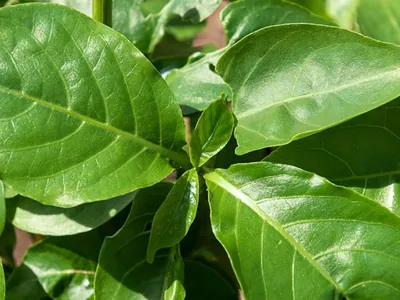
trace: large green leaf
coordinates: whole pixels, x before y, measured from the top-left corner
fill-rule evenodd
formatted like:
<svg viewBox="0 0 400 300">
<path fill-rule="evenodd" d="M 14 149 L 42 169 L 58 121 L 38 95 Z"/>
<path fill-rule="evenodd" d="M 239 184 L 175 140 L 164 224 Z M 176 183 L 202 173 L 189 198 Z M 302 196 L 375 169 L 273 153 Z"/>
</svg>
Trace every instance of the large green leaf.
<svg viewBox="0 0 400 300">
<path fill-rule="evenodd" d="M 84 203 L 112 198 L 155 183 L 167 176 L 173 170 L 169 163 L 169 158 L 185 165 L 188 156 L 180 150 L 184 143 L 184 125 L 179 108 L 172 93 L 161 77 L 142 54 L 125 38 L 111 29 L 67 7 L 50 4 L 30 4 L 0 8 L 0 38 L 3 42 L 0 46 L 0 97 L 1 117 L 0 170 L 3 180 L 20 194 L 39 201 L 44 204 L 62 206 L 74 206 Z"/>
<path fill-rule="evenodd" d="M 31 247 L 24 257 L 23 263 L 35 274 L 43 288 L 52 298 L 69 300 L 70 299 L 90 299 L 94 293 L 94 278 L 98 253 L 102 242 L 102 237 L 95 231 L 69 237 L 55 237 L 49 238 Z"/>
<path fill-rule="evenodd" d="M 95 296 L 97 300 L 142 299 L 164 299 L 165 293 L 169 293 L 168 288 L 173 287 L 177 291 L 176 295 L 182 295 L 182 291 L 178 287 L 182 285 L 182 279 L 172 276 L 175 274 L 182 276 L 183 269 L 179 272 L 180 265 L 182 267 L 181 258 L 175 247 L 169 250 L 165 249 L 158 252 L 153 263 L 149 265 L 146 260 L 146 254 L 152 221 L 157 210 L 165 199 L 172 186 L 171 184 L 161 183 L 156 186 L 138 191 L 133 202 L 130 214 L 125 224 L 119 232 L 112 237 L 106 239 L 102 247 L 99 260 L 99 264 L 96 271 L 95 288 Z"/>
<path fill-rule="evenodd" d="M 204 111 L 200 117 L 194 130 L 191 136 L 190 149 L 190 158 L 193 165 L 197 168 L 201 166 L 223 149 L 230 139 L 234 125 L 234 118 L 224 99 L 218 99 L 209 105 Z"/>
<path fill-rule="evenodd" d="M 50 236 L 60 236 L 76 234 L 89 231 L 100 226 L 112 218 L 129 204 L 134 199 L 134 193 L 130 193 L 110 200 L 84 204 L 70 208 L 63 208 L 45 205 L 33 200 L 20 196 L 7 200 L 7 219 L 15 226 L 25 231 L 32 233 Z"/>
<path fill-rule="evenodd" d="M 234 91 L 233 110 L 238 120 L 235 135 L 238 141 L 237 153 L 242 154 L 262 148 L 286 144 L 292 141 L 315 133 L 373 109 L 397 97 L 400 93 L 400 84 L 398 68 L 400 57 L 400 48 L 394 45 L 379 42 L 349 31 L 327 26 L 306 24 L 293 24 L 270 27 L 263 29 L 246 37 L 232 47 L 222 56 L 217 65 L 217 70 Z"/>
<path fill-rule="evenodd" d="M 238 300 L 238 292 L 222 275 L 212 268 L 200 262 L 189 260 L 185 260 L 185 276 L 186 300 L 200 300 L 209 299 Z"/>
<path fill-rule="evenodd" d="M 246 299 L 340 299 L 344 298 L 357 300 L 398 299 L 400 295 L 400 218 L 379 204 L 353 191 L 337 186 L 318 176 L 294 167 L 262 162 L 260 163 L 236 165 L 226 170 L 219 169 L 205 176 L 209 190 L 213 230 L 216 236 L 225 248 L 229 255 Z"/>
<path fill-rule="evenodd" d="M 362 33 L 377 39 L 389 42 L 400 44 L 400 8 L 398 0 L 359 0 L 360 4 L 357 11 L 357 20 Z"/>
<path fill-rule="evenodd" d="M 6 293 L 5 284 L 5 279 L 4 275 L 3 266 L 0 258 L 0 300 L 5 300 L 5 291 Z"/>
<path fill-rule="evenodd" d="M 195 169 L 191 169 L 183 174 L 177 181 L 162 204 L 155 214 L 151 229 L 148 248 L 147 251 L 147 261 L 153 264 L 154 256 L 159 249 L 171 247 L 177 244 L 185 237 L 188 232 L 190 227 L 194 220 L 196 215 L 199 199 L 199 181 L 197 173 Z"/>
<path fill-rule="evenodd" d="M 178 0 L 151 0 L 147 1 L 139 0 L 119 0 L 113 2 L 113 28 L 125 35 L 129 39 L 142 51 L 146 53 L 151 53 L 164 34 L 168 21 L 172 15 L 176 15 L 198 22 L 202 21 L 216 9 L 222 0 L 188 0 L 184 1 Z"/>
<path fill-rule="evenodd" d="M 279 148 L 265 159 L 269 161 L 293 165 L 321 175 L 336 183 L 353 189 L 379 202 L 400 216 L 400 166 L 399 162 L 400 148 L 400 130 L 398 123 L 400 116 L 400 98 L 358 117 L 343 124 L 304 139 L 299 140 Z"/>
<path fill-rule="evenodd" d="M 270 25 L 301 22 L 329 24 L 329 21 L 315 15 L 300 6 L 278 0 L 246 0 L 232 3 L 227 6 L 221 13 L 221 20 L 224 26 L 227 36 L 230 40 L 231 45 L 249 33 Z M 193 62 L 189 61 L 187 65 L 180 69 L 174 70 L 167 74 L 166 81 L 174 92 L 177 99 L 180 104 L 192 107 L 198 110 L 202 110 L 210 104 L 210 102 L 218 98 L 224 93 L 230 100 L 231 96 L 231 91 L 228 85 L 216 74 L 212 70 L 220 56 L 225 52 L 227 47 L 207 55 L 202 58 Z"/>
<path fill-rule="evenodd" d="M 6 221 L 6 206 L 4 186 L 2 181 L 0 179 L 0 237 L 4 229 Z"/>
<path fill-rule="evenodd" d="M 40 283 L 36 275 L 25 265 L 23 264 L 14 270 L 7 282 L 7 291 L 6 300 L 42 300 L 49 299 L 46 293 Z"/>
<path fill-rule="evenodd" d="M 328 0 L 289 0 L 289 1 L 300 5 L 305 7 L 309 9 L 315 13 L 321 15 L 326 15 L 326 4 Z M 335 0 L 338 1 L 343 1 L 341 0 Z"/>
</svg>

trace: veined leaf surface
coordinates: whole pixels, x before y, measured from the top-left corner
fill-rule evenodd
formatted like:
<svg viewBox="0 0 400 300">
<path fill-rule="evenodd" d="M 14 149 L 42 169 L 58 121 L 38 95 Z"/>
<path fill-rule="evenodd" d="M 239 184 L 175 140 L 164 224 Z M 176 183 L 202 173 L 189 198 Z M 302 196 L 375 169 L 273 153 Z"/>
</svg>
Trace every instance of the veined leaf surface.
<svg viewBox="0 0 400 300">
<path fill-rule="evenodd" d="M 400 98 L 370 112 L 360 116 L 341 125 L 281 147 L 271 153 L 265 160 L 278 163 L 282 163 L 296 166 L 323 176 L 336 183 L 353 189 L 378 202 L 379 202 L 400 216 L 400 165 L 399 161 L 400 151 L 400 130 L 398 124 L 400 116 Z"/>
<path fill-rule="evenodd" d="M 209 190 L 213 231 L 228 253 L 246 299 L 295 299 L 299 300 L 318 299 L 352 299 L 357 300 L 396 299 L 400 297 L 400 218 L 376 202 L 348 189 L 336 186 L 316 175 L 294 167 L 262 162 L 250 164 L 240 164 L 232 166 L 227 170 L 218 169 L 205 176 Z"/>
<path fill-rule="evenodd" d="M 148 61 L 126 38 L 109 28 L 92 20 L 86 16 L 64 6 L 38 3 L 1 8 L 0 13 L 0 62 L 0 138 L 0 171 L 3 181 L 20 194 L 39 201 L 44 204 L 68 207 L 90 202 L 112 198 L 155 183 L 167 176 L 173 169 L 169 163 L 169 158 L 184 164 L 188 156 L 180 151 L 184 143 L 184 123 L 172 93 L 161 77 Z"/>
<path fill-rule="evenodd" d="M 400 93 L 400 47 L 370 39 L 356 33 L 334 27 L 306 24 L 290 24 L 265 28 L 247 36 L 228 50 L 220 59 L 217 65 L 217 71 L 232 88 L 234 93 L 233 109 L 238 121 L 235 133 L 238 143 L 237 154 L 244 154 L 257 149 L 285 144 L 310 135 L 343 122 L 395 99 Z"/>
</svg>

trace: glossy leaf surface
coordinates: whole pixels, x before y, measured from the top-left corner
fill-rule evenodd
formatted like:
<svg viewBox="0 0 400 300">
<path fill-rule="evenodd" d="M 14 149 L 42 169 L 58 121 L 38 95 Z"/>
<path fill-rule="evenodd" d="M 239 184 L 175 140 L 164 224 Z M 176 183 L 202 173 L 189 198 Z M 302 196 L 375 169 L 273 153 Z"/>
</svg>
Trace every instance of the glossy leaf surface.
<svg viewBox="0 0 400 300">
<path fill-rule="evenodd" d="M 22 264 L 22 265 L 15 269 L 11 275 L 7 282 L 7 295 L 6 300 L 40 300 L 49 299 L 47 295 L 39 281 L 36 275 L 26 265 Z"/>
<path fill-rule="evenodd" d="M 364 300 L 395 299 L 399 297 L 400 279 L 400 218 L 379 204 L 353 191 L 333 185 L 323 178 L 294 167 L 268 163 L 254 163 L 231 166 L 228 170 L 219 169 L 205 176 L 209 190 L 213 231 L 225 248 L 229 255 L 246 299 L 310 299 L 310 294 L 312 299 L 360 299 Z"/>
<path fill-rule="evenodd" d="M 4 229 L 6 221 L 6 206 L 4 186 L 2 181 L 0 179 L 0 237 Z"/>
<path fill-rule="evenodd" d="M 38 234 L 52 236 L 60 236 L 76 234 L 89 231 L 100 226 L 112 218 L 128 205 L 134 199 L 134 192 L 126 195 L 105 201 L 85 204 L 70 208 L 63 208 L 45 205 L 33 200 L 20 196 L 7 200 L 7 219 L 16 227 L 28 232 Z"/>
<path fill-rule="evenodd" d="M 328 21 L 311 13 L 300 6 L 278 0 L 247 0 L 245 1 L 240 1 L 229 4 L 221 13 L 221 20 L 230 43 L 233 44 L 246 35 L 261 28 L 272 25 L 290 23 L 315 23 L 330 24 Z M 215 52 L 206 55 L 197 61 L 193 62 L 189 61 L 187 65 L 180 69 L 174 70 L 167 75 L 166 80 L 169 85 L 174 92 L 180 104 L 192 107 L 198 110 L 202 110 L 209 105 L 211 101 L 219 98 L 224 93 L 230 101 L 231 99 L 231 91 L 229 87 L 213 70 L 220 56 L 228 49 L 224 48 Z"/>
<path fill-rule="evenodd" d="M 221 18 L 224 25 L 227 36 L 231 45 L 245 36 L 257 30 L 268 26 L 289 23 L 310 23 L 330 25 L 335 25 L 328 20 L 321 17 L 298 5 L 293 4 L 289 2 L 278 0 L 245 0 L 232 3 L 225 8 L 221 14 Z"/>
<path fill-rule="evenodd" d="M 95 292 L 95 296 L 97 300 L 142 299 L 163 299 L 166 289 L 172 286 L 175 281 L 180 281 L 180 278 L 172 278 L 171 268 L 177 267 L 178 269 L 181 264 L 179 255 L 172 255 L 174 251 L 165 249 L 158 252 L 153 263 L 149 265 L 146 260 L 147 247 L 153 218 L 157 210 L 168 195 L 172 185 L 165 183 L 160 183 L 153 187 L 138 191 L 133 202 L 130 215 L 122 229 L 112 237 L 106 239 L 102 247 L 99 260 L 99 264 L 96 271 Z"/>
<path fill-rule="evenodd" d="M 23 262 L 37 277 L 44 290 L 54 299 L 90 299 L 94 293 L 94 278 L 98 253 L 102 242 L 101 238 L 95 230 L 94 232 L 68 237 L 59 238 L 57 237 L 49 238 L 32 246 L 25 255 Z"/>
<path fill-rule="evenodd" d="M 400 116 L 400 98 L 396 100 L 347 122 L 341 125 L 281 147 L 274 151 L 265 159 L 269 161 L 293 165 L 318 174 L 327 178 L 331 181 L 355 190 L 364 195 L 379 202 L 400 216 L 400 165 L 398 159 L 400 152 L 400 130 L 398 124 Z"/>
<path fill-rule="evenodd" d="M 234 125 L 234 118 L 224 99 L 219 99 L 208 106 L 201 115 L 192 134 L 190 144 L 190 158 L 192 163 L 196 168 L 200 167 L 224 148 L 224 146 L 228 143 L 231 136 Z"/>
<path fill-rule="evenodd" d="M 357 11 L 357 20 L 362 33 L 380 40 L 393 43 L 400 44 L 400 9 L 399 2 L 395 0 L 359 0 L 360 4 Z"/>
<path fill-rule="evenodd" d="M 165 200 L 155 214 L 151 229 L 149 243 L 147 251 L 147 261 L 152 263 L 155 255 L 158 250 L 164 248 L 171 247 L 177 244 L 184 238 L 195 218 L 197 210 L 199 198 L 199 181 L 197 173 L 195 169 L 186 172 L 178 179 L 169 193 Z"/>
<path fill-rule="evenodd" d="M 113 28 L 125 35 L 129 39 L 144 53 L 151 53 L 164 34 L 167 23 L 172 15 L 179 15 L 185 19 L 190 19 L 196 22 L 202 21 L 216 9 L 222 0 L 187 0 L 183 1 L 179 0 L 161 1 L 149 0 L 151 1 L 135 0 L 119 0 L 113 2 Z"/>
<path fill-rule="evenodd" d="M 0 37 L 3 42 L 0 47 L 0 58 L 3 62 L 0 71 L 0 131 L 2 135 L 0 147 L 0 170 L 4 182 L 14 188 L 18 193 L 46 204 L 66 207 L 106 199 L 125 194 L 141 187 L 152 185 L 165 177 L 173 170 L 167 157 L 184 164 L 187 156 L 180 150 L 184 143 L 184 127 L 179 108 L 172 93 L 161 77 L 142 54 L 125 38 L 111 29 L 67 7 L 49 4 L 29 4 L 3 8 L 0 11 Z"/>
<path fill-rule="evenodd" d="M 340 123 L 384 104 L 400 95 L 400 75 L 397 65 L 400 59 L 400 48 L 394 45 L 381 43 L 349 31 L 327 26 L 303 24 L 291 24 L 265 28 L 246 37 L 232 47 L 222 56 L 217 65 L 217 70 L 234 91 L 233 110 L 238 122 L 234 135 L 238 141 L 237 153 L 242 154 L 262 148 L 286 144 L 293 140 L 299 139 Z"/>
</svg>

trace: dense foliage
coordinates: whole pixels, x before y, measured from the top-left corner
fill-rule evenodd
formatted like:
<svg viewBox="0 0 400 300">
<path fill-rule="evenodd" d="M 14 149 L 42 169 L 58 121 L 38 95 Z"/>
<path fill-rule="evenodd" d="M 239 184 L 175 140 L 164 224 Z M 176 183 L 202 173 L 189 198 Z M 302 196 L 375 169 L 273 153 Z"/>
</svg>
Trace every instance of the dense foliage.
<svg viewBox="0 0 400 300">
<path fill-rule="evenodd" d="M 241 0 L 228 3 L 219 14 L 226 36 L 226 46 L 220 49 L 207 45 L 193 47 L 193 39 L 204 30 L 207 18 L 221 5 L 222 0 L 137 0 L 0 1 L 0 89 L 0 300 L 80 299 L 161 299 L 336 300 L 400 300 L 400 106 L 400 3 L 396 0 Z M 34 243 L 26 252 L 21 263 L 15 257 L 16 229 L 28 232 Z"/>
</svg>

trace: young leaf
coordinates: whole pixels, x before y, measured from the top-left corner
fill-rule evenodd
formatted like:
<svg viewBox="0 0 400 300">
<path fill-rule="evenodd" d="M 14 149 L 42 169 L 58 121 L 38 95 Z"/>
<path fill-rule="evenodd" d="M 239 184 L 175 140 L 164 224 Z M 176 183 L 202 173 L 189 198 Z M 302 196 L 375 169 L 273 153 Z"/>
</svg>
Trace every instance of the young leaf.
<svg viewBox="0 0 400 300">
<path fill-rule="evenodd" d="M 195 218 L 197 210 L 199 197 L 199 180 L 195 168 L 186 172 L 178 179 L 166 198 L 156 213 L 152 224 L 148 248 L 147 251 L 147 261 L 152 264 L 157 250 L 164 248 L 171 247 L 177 244 L 184 238 Z"/>
<path fill-rule="evenodd" d="M 396 299 L 400 297 L 400 218 L 379 204 L 353 191 L 333 185 L 323 178 L 294 167 L 268 163 L 237 164 L 226 170 L 219 169 L 205 176 L 209 190 L 213 231 L 228 253 L 246 299 L 310 299 L 310 295 L 315 299 L 353 299 L 357 300 Z"/>
<path fill-rule="evenodd" d="M 398 122 L 400 115 L 400 98 L 366 114 L 362 115 L 343 124 L 304 139 L 299 140 L 279 148 L 271 153 L 265 160 L 269 161 L 293 165 L 328 178 L 332 182 L 351 188 L 380 203 L 400 216 L 400 195 L 399 191 L 400 185 L 400 167 L 398 163 L 398 158 L 400 154 L 400 133 Z"/>
<path fill-rule="evenodd" d="M 349 31 L 327 26 L 306 24 L 292 24 L 271 27 L 263 29 L 246 37 L 232 47 L 222 56 L 217 65 L 217 70 L 234 91 L 233 109 L 238 121 L 235 133 L 239 145 L 236 152 L 240 154 L 267 147 L 287 144 L 291 141 L 305 137 L 340 123 L 384 104 L 400 95 L 400 84 L 398 68 L 400 57 L 400 48 L 394 45 L 381 43 Z"/>
<path fill-rule="evenodd" d="M 184 262 L 181 256 L 179 248 L 179 244 L 171 248 L 169 255 L 169 264 L 167 267 L 165 286 L 166 288 L 164 292 L 163 299 L 172 299 L 174 300 L 185 299 L 186 293 L 185 289 L 183 285 L 184 277 Z"/>
<path fill-rule="evenodd" d="M 85 204 L 70 208 L 63 208 L 45 205 L 33 200 L 20 196 L 7 200 L 7 219 L 16 227 L 28 232 L 38 234 L 50 236 L 60 236 L 71 235 L 86 232 L 96 228 L 103 224 L 112 218 L 128 205 L 134 198 L 135 192 L 129 194 L 105 201 Z"/>
<path fill-rule="evenodd" d="M 180 278 L 173 278 L 174 274 L 181 274 L 179 270 L 181 263 L 179 253 L 173 249 L 165 249 L 156 254 L 153 264 L 146 263 L 146 254 L 149 238 L 149 231 L 152 226 L 152 220 L 157 210 L 165 199 L 172 185 L 165 183 L 161 183 L 149 188 L 138 191 L 133 202 L 130 214 L 125 224 L 119 232 L 112 237 L 105 239 L 100 253 L 99 264 L 96 271 L 95 286 L 95 297 L 97 300 L 142 299 L 163 299 L 167 289 L 172 286 L 181 286 Z M 172 270 L 178 270 L 178 272 L 172 272 Z M 176 295 L 182 295 L 182 291 Z M 177 255 L 170 255 L 174 252 Z"/>
<path fill-rule="evenodd" d="M 189 260 L 185 260 L 185 276 L 186 300 L 203 300 L 209 298 L 212 294 L 213 299 L 236 300 L 238 299 L 238 292 L 222 275 L 212 268 L 200 262 Z"/>
<path fill-rule="evenodd" d="M 125 38 L 111 29 L 69 8 L 57 5 L 37 3 L 28 5 L 18 5 L 0 9 L 0 38 L 4 41 L 0 46 L 0 59 L 3 63 L 0 72 L 1 141 L 0 146 L 0 170 L 4 183 L 9 185 L 19 193 L 47 205 L 68 207 L 90 202 L 112 198 L 155 183 L 167 176 L 173 169 L 169 164 L 169 158 L 181 164 L 187 164 L 187 156 L 181 149 L 185 142 L 184 125 L 179 108 L 172 93 L 161 77 L 142 54 Z"/>
<path fill-rule="evenodd" d="M 261 28 L 272 25 L 290 23 L 315 23 L 330 24 L 328 21 L 311 13 L 300 6 L 278 0 L 248 0 L 244 1 L 240 1 L 229 4 L 221 13 L 221 19 L 231 45 L 246 35 Z M 202 58 L 192 63 L 189 61 L 187 65 L 180 69 L 174 70 L 167 74 L 166 81 L 174 92 L 177 99 L 180 104 L 192 107 L 198 110 L 202 110 L 210 104 L 210 102 L 218 98 L 223 94 L 230 100 L 232 92 L 228 85 L 216 74 L 212 70 L 216 64 L 221 55 L 225 52 L 227 48 L 222 49 L 206 55 Z"/>
<path fill-rule="evenodd" d="M 89 299 L 94 293 L 93 285 L 97 259 L 102 240 L 96 231 L 69 237 L 53 237 L 40 242 L 30 248 L 24 257 L 23 263 L 35 274 L 46 293 L 55 299 Z"/>
<path fill-rule="evenodd" d="M 152 53 L 155 47 L 164 35 L 166 26 L 170 16 L 176 14 L 186 19 L 190 19 L 195 22 L 199 22 L 205 19 L 209 15 L 218 7 L 222 0 L 208 0 L 204 1 L 192 0 L 180 1 L 182 0 L 161 1 L 156 1 L 152 0 L 144 2 L 143 0 L 119 0 L 113 2 L 113 28 L 125 35 L 129 39 L 144 53 Z"/>
<path fill-rule="evenodd" d="M 14 270 L 7 282 L 7 300 L 40 300 L 49 299 L 46 293 L 40 283 L 36 275 L 25 265 L 23 264 Z"/>
<path fill-rule="evenodd" d="M 0 179 L 0 237 L 4 229 L 6 221 L 6 204 L 4 192 L 4 186 L 2 181 Z"/>
<path fill-rule="evenodd" d="M 224 148 L 224 146 L 228 143 L 231 136 L 234 125 L 234 120 L 231 112 L 227 106 L 225 99 L 218 99 L 208 106 L 201 115 L 194 130 L 191 137 L 190 148 L 190 158 L 192 163 L 196 168 L 200 167 Z"/>
<path fill-rule="evenodd" d="M 0 300 L 5 300 L 6 287 L 5 282 L 4 272 L 2 263 L 0 258 Z"/>
<path fill-rule="evenodd" d="M 395 0 L 359 0 L 360 2 L 357 12 L 357 19 L 361 32 L 364 34 L 383 41 L 400 44 L 400 29 L 399 25 L 400 21 L 400 9 L 399 2 Z"/>
</svg>

